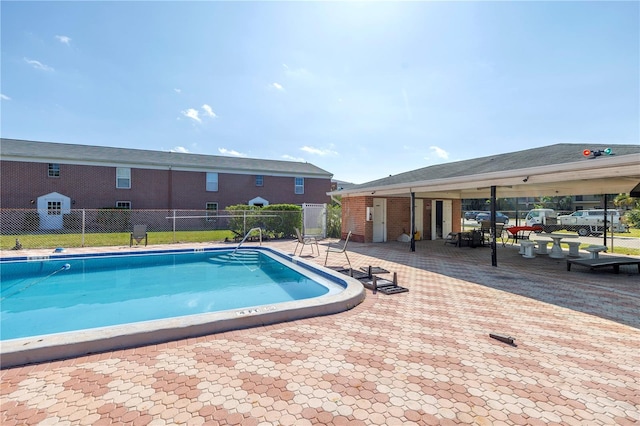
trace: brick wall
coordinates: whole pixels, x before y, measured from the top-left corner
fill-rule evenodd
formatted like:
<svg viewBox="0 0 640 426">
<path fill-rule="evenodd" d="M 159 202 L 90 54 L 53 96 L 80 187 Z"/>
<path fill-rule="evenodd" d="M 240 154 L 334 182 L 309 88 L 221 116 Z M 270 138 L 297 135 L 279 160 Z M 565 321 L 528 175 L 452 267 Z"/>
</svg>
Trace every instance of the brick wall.
<svg viewBox="0 0 640 426">
<path fill-rule="evenodd" d="M 411 199 L 407 197 L 402 198 L 387 198 L 387 241 L 395 241 L 403 233 L 410 235 L 411 231 Z"/>
<path fill-rule="evenodd" d="M 353 231 L 351 239 L 356 242 L 372 242 L 373 221 L 366 221 L 366 207 L 373 207 L 373 197 L 362 197 L 347 197 L 342 199 L 342 237 L 344 238 L 349 231 Z"/>
<path fill-rule="evenodd" d="M 254 175 L 219 173 L 218 180 L 219 191 L 213 192 L 206 191 L 206 172 L 196 172 L 131 168 L 131 189 L 116 189 L 116 167 L 60 164 L 60 177 L 48 177 L 48 163 L 1 161 L 0 166 L 0 198 L 3 208 L 34 208 L 38 197 L 53 192 L 57 192 L 71 198 L 73 203 L 72 208 L 96 208 L 115 207 L 116 201 L 130 201 L 132 209 L 205 209 L 207 202 L 218 202 L 220 210 L 230 205 L 243 204 L 258 196 L 268 200 L 270 204 L 330 203 L 330 197 L 325 194 L 331 189 L 331 179 L 304 178 L 304 194 L 295 194 L 294 177 L 264 176 L 263 187 L 256 187 Z"/>
<path fill-rule="evenodd" d="M 369 196 L 364 197 L 346 197 L 342 199 L 342 232 L 343 238 L 350 229 L 353 241 L 360 242 L 373 242 L 373 221 L 366 221 L 366 207 L 373 207 L 373 197 Z M 394 241 L 403 233 L 410 235 L 411 229 L 411 199 L 407 197 L 387 197 L 387 241 Z M 423 199 L 424 210 L 421 239 L 431 239 L 432 229 L 431 222 L 433 201 L 429 199 Z M 461 212 L 461 200 L 452 200 L 452 232 L 460 232 L 461 228 L 460 218 Z M 420 225 L 416 223 L 416 229 Z"/>
</svg>

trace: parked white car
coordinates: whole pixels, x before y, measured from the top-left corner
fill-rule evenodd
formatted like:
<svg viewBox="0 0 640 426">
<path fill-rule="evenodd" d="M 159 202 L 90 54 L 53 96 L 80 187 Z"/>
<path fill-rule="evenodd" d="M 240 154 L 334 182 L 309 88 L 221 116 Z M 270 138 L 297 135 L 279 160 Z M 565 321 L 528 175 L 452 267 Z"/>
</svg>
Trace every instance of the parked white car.
<svg viewBox="0 0 640 426">
<path fill-rule="evenodd" d="M 556 224 L 556 220 L 557 214 L 555 210 L 551 209 L 533 209 L 528 212 L 525 218 L 526 226 L 545 225 L 547 224 L 552 225 Z"/>
<path fill-rule="evenodd" d="M 567 229 L 576 231 L 579 235 L 584 236 L 592 234 L 602 234 L 604 230 L 605 213 L 604 209 L 591 209 L 587 210 L 580 210 L 568 215 L 562 215 L 557 217 L 557 223 L 563 226 Z M 620 213 L 616 210 L 607 210 L 607 228 L 611 229 L 615 232 L 628 232 L 627 226 L 620 221 Z"/>
</svg>

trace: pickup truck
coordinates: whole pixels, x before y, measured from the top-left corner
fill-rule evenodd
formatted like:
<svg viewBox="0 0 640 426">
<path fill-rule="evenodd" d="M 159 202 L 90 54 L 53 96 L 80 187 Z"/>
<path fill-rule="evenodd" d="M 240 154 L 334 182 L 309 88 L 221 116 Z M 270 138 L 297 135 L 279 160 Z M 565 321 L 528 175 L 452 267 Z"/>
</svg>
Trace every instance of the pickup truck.
<svg viewBox="0 0 640 426">
<path fill-rule="evenodd" d="M 597 235 L 603 235 L 604 229 L 605 213 L 603 209 L 591 209 L 589 210 L 580 210 L 568 215 L 563 215 L 557 216 L 557 225 L 563 229 L 569 230 L 577 232 L 580 236 Z M 616 210 L 607 210 L 607 228 L 611 229 L 615 232 L 628 232 L 627 226 L 620 221 L 620 213 Z"/>
</svg>

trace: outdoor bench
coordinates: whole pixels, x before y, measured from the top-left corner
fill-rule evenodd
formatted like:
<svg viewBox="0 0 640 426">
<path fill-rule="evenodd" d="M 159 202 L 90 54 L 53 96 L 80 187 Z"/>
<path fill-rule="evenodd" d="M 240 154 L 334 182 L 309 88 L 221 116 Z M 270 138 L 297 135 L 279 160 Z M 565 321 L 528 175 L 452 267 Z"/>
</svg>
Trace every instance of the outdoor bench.
<svg viewBox="0 0 640 426">
<path fill-rule="evenodd" d="M 578 241 L 567 241 L 562 243 L 569 245 L 569 256 L 575 257 L 579 257 L 580 256 L 579 252 L 579 248 L 582 242 Z"/>
<path fill-rule="evenodd" d="M 554 240 L 548 239 L 538 239 L 538 237 L 535 241 L 538 245 L 538 254 L 548 254 L 548 244 L 552 244 Z"/>
<path fill-rule="evenodd" d="M 535 258 L 535 254 L 534 250 L 536 246 L 537 243 L 533 241 L 527 241 L 522 241 L 520 242 L 522 257 L 527 258 Z"/>
<path fill-rule="evenodd" d="M 590 258 L 593 259 L 598 259 L 599 257 L 599 252 L 604 251 L 606 252 L 608 248 L 606 247 L 608 246 L 600 245 L 591 245 L 587 247 L 586 246 L 585 250 L 591 253 Z"/>
<path fill-rule="evenodd" d="M 574 264 L 590 267 L 592 269 L 606 267 L 613 267 L 615 274 L 618 274 L 621 265 L 638 265 L 638 271 L 640 274 L 640 259 L 624 257 L 604 257 L 602 258 L 589 258 L 567 259 L 567 271 L 571 271 L 571 265 Z"/>
</svg>

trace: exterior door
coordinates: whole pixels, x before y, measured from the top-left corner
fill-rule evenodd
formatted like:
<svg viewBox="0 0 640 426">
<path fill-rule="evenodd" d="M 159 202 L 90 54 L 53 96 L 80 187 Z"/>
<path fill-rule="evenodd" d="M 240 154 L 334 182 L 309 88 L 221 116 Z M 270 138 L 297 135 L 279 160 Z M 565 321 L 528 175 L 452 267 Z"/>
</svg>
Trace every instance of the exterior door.
<svg viewBox="0 0 640 426">
<path fill-rule="evenodd" d="M 452 231 L 452 200 L 434 200 L 433 204 L 432 223 L 432 239 L 442 239 Z"/>
<path fill-rule="evenodd" d="M 53 192 L 40 197 L 38 197 L 37 205 L 40 218 L 40 229 L 45 230 L 63 229 L 63 214 L 67 214 L 70 213 L 70 198 L 56 192 Z"/>
<path fill-rule="evenodd" d="M 372 242 L 386 242 L 387 238 L 386 219 L 386 199 L 380 198 L 373 198 L 373 231 Z"/>
</svg>

